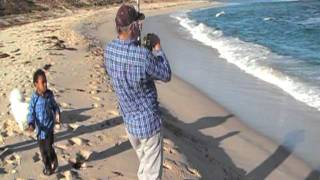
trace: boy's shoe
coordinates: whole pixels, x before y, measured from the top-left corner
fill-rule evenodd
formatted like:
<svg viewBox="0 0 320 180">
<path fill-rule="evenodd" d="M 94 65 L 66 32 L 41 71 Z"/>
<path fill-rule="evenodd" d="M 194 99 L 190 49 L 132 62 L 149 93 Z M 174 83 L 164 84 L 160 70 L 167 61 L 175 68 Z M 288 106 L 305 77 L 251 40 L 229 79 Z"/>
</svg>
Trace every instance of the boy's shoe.
<svg viewBox="0 0 320 180">
<path fill-rule="evenodd" d="M 53 161 L 55 162 L 52 163 L 52 172 L 56 172 L 56 170 L 58 166 L 58 160 L 57 159 Z"/>
<path fill-rule="evenodd" d="M 47 176 L 53 175 L 51 174 L 53 173 L 51 169 L 45 168 L 43 170 L 43 174 Z"/>
</svg>

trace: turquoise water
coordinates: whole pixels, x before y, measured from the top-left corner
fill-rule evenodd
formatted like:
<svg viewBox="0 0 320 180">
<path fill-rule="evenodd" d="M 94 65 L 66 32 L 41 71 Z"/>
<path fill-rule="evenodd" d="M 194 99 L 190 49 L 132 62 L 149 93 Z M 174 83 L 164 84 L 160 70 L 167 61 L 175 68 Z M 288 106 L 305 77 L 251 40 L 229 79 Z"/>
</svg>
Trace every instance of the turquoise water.
<svg viewBox="0 0 320 180">
<path fill-rule="evenodd" d="M 276 85 L 296 99 L 314 108 L 320 110 L 320 1 L 309 1 L 255 2 L 246 2 L 240 1 L 235 4 L 214 8 L 197 10 L 175 16 L 180 22 L 180 24 L 189 30 L 194 38 L 218 50 L 221 56 L 229 62 L 234 64 L 246 72 L 255 76 L 269 83 Z"/>
<path fill-rule="evenodd" d="M 214 27 L 219 30 L 222 30 L 225 36 L 239 37 L 242 40 L 259 44 L 267 47 L 278 54 L 293 57 L 302 60 L 306 63 L 314 65 L 320 65 L 320 1 L 306 1 L 301 2 L 298 1 L 294 2 L 275 2 L 255 3 L 218 8 L 203 10 L 205 11 L 197 11 L 190 13 L 191 17 L 196 19 L 198 21 Z M 225 12 L 218 17 L 215 16 L 220 12 Z"/>
</svg>

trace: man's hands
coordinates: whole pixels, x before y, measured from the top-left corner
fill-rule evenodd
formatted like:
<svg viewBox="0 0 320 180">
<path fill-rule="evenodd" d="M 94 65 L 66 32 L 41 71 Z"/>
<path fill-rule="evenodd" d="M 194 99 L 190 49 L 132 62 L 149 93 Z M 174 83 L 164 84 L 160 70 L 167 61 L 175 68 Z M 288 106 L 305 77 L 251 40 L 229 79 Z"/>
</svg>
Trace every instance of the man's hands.
<svg viewBox="0 0 320 180">
<path fill-rule="evenodd" d="M 143 39 L 143 46 L 150 50 L 151 51 L 157 51 L 161 50 L 160 41 L 159 37 L 156 34 L 152 33 L 148 33 Z"/>
<path fill-rule="evenodd" d="M 149 39 L 150 37 L 150 41 L 152 48 L 153 51 L 157 51 L 161 50 L 160 39 L 156 34 L 152 33 L 148 36 L 150 36 Z"/>
<path fill-rule="evenodd" d="M 160 41 L 154 46 L 153 51 L 157 51 L 161 50 L 161 48 Z"/>
</svg>

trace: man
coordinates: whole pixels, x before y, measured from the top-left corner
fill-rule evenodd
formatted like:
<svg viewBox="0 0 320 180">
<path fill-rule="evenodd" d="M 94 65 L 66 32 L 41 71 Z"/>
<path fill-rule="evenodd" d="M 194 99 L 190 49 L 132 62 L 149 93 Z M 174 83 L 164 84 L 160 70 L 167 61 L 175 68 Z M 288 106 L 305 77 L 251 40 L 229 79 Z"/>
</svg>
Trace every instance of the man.
<svg viewBox="0 0 320 180">
<path fill-rule="evenodd" d="M 140 33 L 140 24 L 144 17 L 143 13 L 138 13 L 133 6 L 123 4 L 118 10 L 115 20 L 118 37 L 106 46 L 105 51 L 105 63 L 107 71 L 112 80 L 113 85 L 119 102 L 121 112 L 129 139 L 137 155 L 140 162 L 138 173 L 139 180 L 157 180 L 161 179 L 162 173 L 163 151 L 162 152 L 163 138 L 161 130 L 162 125 L 156 88 L 154 80 L 160 80 L 166 82 L 170 81 L 171 77 L 171 72 L 169 64 L 161 48 L 159 39 L 156 35 L 152 35 L 150 39 L 153 45 L 152 52 L 144 47 L 140 47 L 137 40 Z"/>
</svg>

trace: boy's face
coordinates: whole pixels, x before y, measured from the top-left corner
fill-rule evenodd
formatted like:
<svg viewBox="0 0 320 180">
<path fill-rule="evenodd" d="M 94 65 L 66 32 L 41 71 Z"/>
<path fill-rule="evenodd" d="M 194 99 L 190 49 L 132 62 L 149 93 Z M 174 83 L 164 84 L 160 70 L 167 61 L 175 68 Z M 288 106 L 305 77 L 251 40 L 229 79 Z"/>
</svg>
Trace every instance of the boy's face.
<svg viewBox="0 0 320 180">
<path fill-rule="evenodd" d="M 35 84 L 36 89 L 38 93 L 43 94 L 46 92 L 47 88 L 47 82 L 46 77 L 42 76 L 39 76 L 36 83 Z"/>
</svg>

